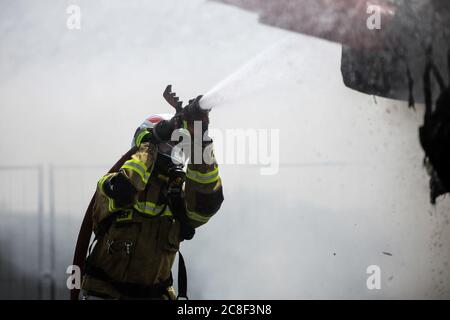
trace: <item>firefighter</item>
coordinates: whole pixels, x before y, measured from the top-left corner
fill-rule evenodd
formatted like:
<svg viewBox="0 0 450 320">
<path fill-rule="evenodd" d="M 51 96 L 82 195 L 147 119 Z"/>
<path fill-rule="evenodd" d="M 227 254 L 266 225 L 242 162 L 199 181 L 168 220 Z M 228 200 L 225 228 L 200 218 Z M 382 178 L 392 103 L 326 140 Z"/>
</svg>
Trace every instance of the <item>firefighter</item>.
<svg viewBox="0 0 450 320">
<path fill-rule="evenodd" d="M 98 181 L 93 212 L 93 229 L 96 237 L 95 246 L 86 261 L 86 267 L 82 285 L 83 299 L 162 299 L 171 300 L 177 298 L 172 282 L 171 268 L 182 241 L 192 239 L 196 229 L 207 222 L 219 209 L 223 200 L 222 186 L 217 164 L 211 151 L 212 161 L 188 162 L 186 171 L 179 152 L 172 152 L 178 141 L 171 141 L 172 132 L 179 128 L 173 127 L 170 115 L 156 115 L 148 118 L 136 131 L 133 141 L 137 151 L 122 166 L 119 170 L 105 175 Z M 208 112 L 196 107 L 182 119 L 183 126 L 192 134 L 190 139 L 195 140 L 194 122 L 200 123 L 202 130 L 198 133 L 203 135 L 208 127 L 209 121 Z M 200 149 L 208 148 L 212 151 L 212 141 L 208 139 L 201 139 Z M 192 154 L 186 156 L 192 159 Z"/>
</svg>

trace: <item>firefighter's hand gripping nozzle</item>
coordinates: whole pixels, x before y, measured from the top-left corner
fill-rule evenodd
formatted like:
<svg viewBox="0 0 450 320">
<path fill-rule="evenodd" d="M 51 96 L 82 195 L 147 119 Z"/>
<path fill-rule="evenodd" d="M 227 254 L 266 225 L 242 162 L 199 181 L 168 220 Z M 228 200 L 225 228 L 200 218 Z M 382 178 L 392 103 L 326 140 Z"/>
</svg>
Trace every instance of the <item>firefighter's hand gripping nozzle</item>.
<svg viewBox="0 0 450 320">
<path fill-rule="evenodd" d="M 188 105 L 183 108 L 183 102 L 178 100 L 180 99 L 172 91 L 172 86 L 168 85 L 164 91 L 163 96 L 168 103 L 175 109 L 176 113 L 172 119 L 159 122 L 154 128 L 153 131 L 155 138 L 158 142 L 165 142 L 170 140 L 173 131 L 182 127 L 189 129 L 192 125 L 194 121 L 201 121 L 202 123 L 203 132 L 207 129 L 209 122 L 209 110 L 202 109 L 200 106 L 200 100 L 204 96 L 200 95 L 196 98 L 189 101 Z"/>
</svg>

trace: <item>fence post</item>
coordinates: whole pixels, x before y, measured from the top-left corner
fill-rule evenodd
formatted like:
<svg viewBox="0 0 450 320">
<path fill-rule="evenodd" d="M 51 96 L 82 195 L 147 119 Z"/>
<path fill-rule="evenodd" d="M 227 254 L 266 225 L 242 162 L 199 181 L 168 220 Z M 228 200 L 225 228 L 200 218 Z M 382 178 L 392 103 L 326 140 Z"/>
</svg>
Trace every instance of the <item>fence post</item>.
<svg viewBox="0 0 450 320">
<path fill-rule="evenodd" d="M 49 249 L 50 271 L 50 299 L 53 300 L 55 299 L 55 238 L 55 187 L 54 174 L 55 168 L 51 163 L 49 166 Z"/>
<path fill-rule="evenodd" d="M 44 177 L 43 168 L 42 164 L 37 166 L 38 179 L 37 183 L 38 183 L 37 187 L 38 193 L 38 265 L 39 271 L 38 269 L 39 274 L 37 286 L 38 286 L 38 299 L 42 301 L 43 291 L 43 287 L 42 282 L 44 274 L 43 256 L 44 254 L 44 203 Z"/>
</svg>

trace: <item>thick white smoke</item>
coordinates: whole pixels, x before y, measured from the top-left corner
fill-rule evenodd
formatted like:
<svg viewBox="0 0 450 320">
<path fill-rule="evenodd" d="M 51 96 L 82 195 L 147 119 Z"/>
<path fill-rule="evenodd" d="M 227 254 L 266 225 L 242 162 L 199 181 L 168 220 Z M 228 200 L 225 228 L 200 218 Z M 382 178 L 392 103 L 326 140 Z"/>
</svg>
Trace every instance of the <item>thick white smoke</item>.
<svg viewBox="0 0 450 320">
<path fill-rule="evenodd" d="M 217 129 L 278 129 L 280 134 L 280 172 L 273 176 L 261 176 L 259 167 L 251 165 L 220 165 L 220 173 L 224 184 L 225 201 L 219 213 L 206 225 L 198 230 L 194 239 L 181 245 L 188 267 L 190 298 L 264 298 L 450 298 L 449 240 L 449 199 L 442 199 L 434 210 L 428 203 L 428 177 L 421 166 L 423 155 L 416 135 L 422 119 L 421 109 L 415 113 L 407 108 L 407 103 L 370 97 L 345 88 L 340 71 L 340 45 L 259 25 L 256 16 L 234 8 L 204 1 L 77 0 L 83 16 L 79 32 L 66 29 L 67 2 L 52 0 L 34 1 L 4 0 L 5 7 L 0 12 L 0 148 L 2 165 L 20 164 L 101 165 L 103 169 L 92 171 L 65 170 L 56 181 L 56 214 L 61 223 L 57 224 L 57 284 L 62 290 L 59 298 L 65 298 L 65 271 L 71 260 L 76 234 L 98 178 L 127 150 L 135 128 L 150 114 L 172 111 L 162 98 L 162 92 L 169 82 L 184 100 L 207 91 L 202 101 L 211 110 L 211 127 Z M 11 224 L 6 254 L 19 264 L 30 260 L 29 248 L 15 240 L 23 239 L 23 227 Z M 372 264 L 381 267 L 381 290 L 367 290 L 367 270 Z M 216 151 L 226 147 L 217 140 Z M 9 180 L 3 179 L 4 188 L 10 189 Z M 22 183 L 15 175 L 11 181 Z M 4 195 L 0 203 L 9 201 Z"/>
</svg>

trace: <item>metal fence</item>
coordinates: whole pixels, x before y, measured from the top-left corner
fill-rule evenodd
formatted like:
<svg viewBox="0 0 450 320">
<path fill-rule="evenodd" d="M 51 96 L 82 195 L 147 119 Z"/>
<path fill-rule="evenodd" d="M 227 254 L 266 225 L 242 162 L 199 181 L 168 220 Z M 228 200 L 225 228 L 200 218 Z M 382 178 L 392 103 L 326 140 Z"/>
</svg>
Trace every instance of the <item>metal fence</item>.
<svg viewBox="0 0 450 320">
<path fill-rule="evenodd" d="M 105 172 L 105 167 L 99 166 L 55 166 L 51 165 L 45 168 L 41 166 L 30 166 L 26 167 L 4 166 L 0 167 L 0 179 L 2 183 L 0 187 L 0 299 L 67 299 L 69 294 L 66 285 L 67 276 L 66 271 L 71 262 L 78 231 L 86 208 L 95 189 L 96 181 Z"/>
<path fill-rule="evenodd" d="M 66 284 L 67 276 L 66 271 L 68 266 L 72 264 L 72 260 L 79 229 L 87 206 L 95 190 L 96 184 L 100 176 L 105 173 L 105 167 L 99 166 L 49 166 L 49 188 L 48 192 L 49 198 L 49 214 L 50 228 L 52 232 L 50 237 L 49 252 L 50 271 L 53 276 L 53 283 L 50 289 L 51 299 L 67 299 L 69 294 Z"/>
<path fill-rule="evenodd" d="M 1 166 L 0 171 L 0 179 L 2 183 L 0 187 L 0 299 L 38 299 L 42 298 L 43 289 L 42 276 L 44 272 L 43 260 L 44 256 L 43 250 L 44 246 L 44 216 L 43 207 L 44 203 L 43 184 L 43 168 L 39 166 L 19 167 L 13 166 L 7 167 Z"/>
</svg>

